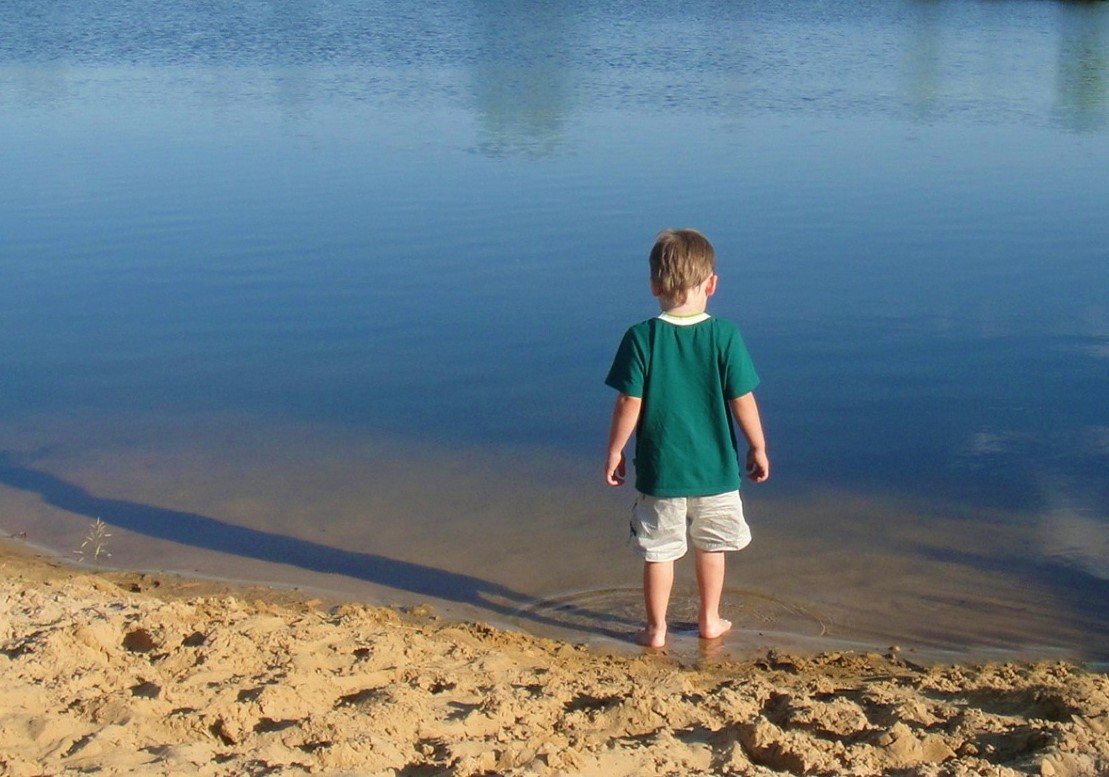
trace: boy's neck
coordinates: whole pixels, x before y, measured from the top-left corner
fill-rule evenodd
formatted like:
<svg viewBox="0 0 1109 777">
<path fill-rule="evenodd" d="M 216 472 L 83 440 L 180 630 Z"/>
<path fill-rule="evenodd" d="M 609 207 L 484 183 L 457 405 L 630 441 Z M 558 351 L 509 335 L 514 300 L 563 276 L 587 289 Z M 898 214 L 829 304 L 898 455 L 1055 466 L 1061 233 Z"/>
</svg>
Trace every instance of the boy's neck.
<svg viewBox="0 0 1109 777">
<path fill-rule="evenodd" d="M 662 314 L 677 318 L 692 318 L 706 313 L 706 306 L 702 305 L 698 306 L 682 305 L 668 308 L 660 306 Z"/>
<path fill-rule="evenodd" d="M 706 312 L 708 300 L 708 295 L 704 293 L 703 287 L 699 287 L 689 291 L 684 302 L 675 305 L 672 300 L 667 300 L 661 297 L 659 299 L 661 312 L 676 317 L 689 317 L 699 315 Z"/>
</svg>

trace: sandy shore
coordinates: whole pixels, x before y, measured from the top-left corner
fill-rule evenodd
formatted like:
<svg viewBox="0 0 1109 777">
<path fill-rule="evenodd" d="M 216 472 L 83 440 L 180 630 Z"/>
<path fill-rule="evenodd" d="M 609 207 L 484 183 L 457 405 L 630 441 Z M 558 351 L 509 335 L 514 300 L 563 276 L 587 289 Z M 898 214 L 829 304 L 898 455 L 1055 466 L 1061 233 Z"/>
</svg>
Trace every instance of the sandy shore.
<svg viewBox="0 0 1109 777">
<path fill-rule="evenodd" d="M 1109 677 L 1059 662 L 916 666 L 896 654 L 826 653 L 810 657 L 770 653 L 750 661 L 715 658 L 706 650 L 693 666 L 663 654 L 609 655 L 579 646 L 439 618 L 427 609 L 402 611 L 317 601 L 294 592 L 62 565 L 15 541 L 4 541 L 0 554 L 0 774 L 228 774 L 475 775 L 482 774 L 735 775 L 1100 775 L 1109 773 Z"/>
</svg>

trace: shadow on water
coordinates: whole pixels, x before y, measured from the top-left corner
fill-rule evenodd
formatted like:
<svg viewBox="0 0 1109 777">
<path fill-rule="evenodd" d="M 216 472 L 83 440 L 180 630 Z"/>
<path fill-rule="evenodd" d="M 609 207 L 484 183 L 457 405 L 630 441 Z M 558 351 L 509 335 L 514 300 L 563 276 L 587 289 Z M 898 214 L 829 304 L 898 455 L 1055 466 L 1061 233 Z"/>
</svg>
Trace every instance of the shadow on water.
<svg viewBox="0 0 1109 777">
<path fill-rule="evenodd" d="M 8 454 L 0 453 L 0 484 L 38 494 L 48 505 L 89 518 L 107 518 L 106 523 L 129 531 L 200 548 L 268 562 L 292 565 L 315 572 L 342 575 L 427 597 L 470 605 L 507 617 L 524 619 L 550 627 L 569 628 L 627 642 L 634 634 L 616 627 L 637 625 L 611 614 L 563 604 L 555 611 L 544 607 L 547 603 L 488 580 L 378 555 L 338 549 L 314 542 L 231 524 L 209 516 L 122 500 L 95 496 L 81 487 L 49 473 L 14 463 Z"/>
</svg>

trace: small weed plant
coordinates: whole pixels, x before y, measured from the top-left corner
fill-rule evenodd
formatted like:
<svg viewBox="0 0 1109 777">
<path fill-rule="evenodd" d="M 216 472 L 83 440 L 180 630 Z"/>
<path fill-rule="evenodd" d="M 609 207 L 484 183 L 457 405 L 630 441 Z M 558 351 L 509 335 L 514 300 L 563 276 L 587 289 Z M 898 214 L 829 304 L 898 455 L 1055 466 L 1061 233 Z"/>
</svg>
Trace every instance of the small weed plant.
<svg viewBox="0 0 1109 777">
<path fill-rule="evenodd" d="M 112 536 L 107 530 L 107 525 L 98 517 L 91 526 L 81 546 L 73 552 L 83 561 L 90 558 L 94 561 L 99 561 L 102 557 L 107 558 L 112 554 L 107 551 L 107 539 Z"/>
</svg>

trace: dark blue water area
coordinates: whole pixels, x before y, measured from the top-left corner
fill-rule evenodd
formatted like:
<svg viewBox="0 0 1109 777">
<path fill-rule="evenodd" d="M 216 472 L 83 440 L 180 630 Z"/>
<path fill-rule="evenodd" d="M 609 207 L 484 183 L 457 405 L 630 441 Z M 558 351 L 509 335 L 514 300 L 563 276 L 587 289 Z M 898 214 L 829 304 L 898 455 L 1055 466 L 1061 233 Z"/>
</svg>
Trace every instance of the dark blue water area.
<svg viewBox="0 0 1109 777">
<path fill-rule="evenodd" d="M 348 156 L 311 149 L 186 148 L 146 138 L 146 147 L 101 137 L 66 165 L 37 158 L 32 165 L 57 177 L 19 192 L 26 214 L 7 225 L 12 239 L 3 274 L 5 413 L 79 406 L 252 410 L 284 416 L 314 417 L 433 439 L 557 445 L 589 455 L 600 449 L 610 397 L 600 382 L 624 325 L 652 313 L 643 260 L 657 224 L 698 224 L 720 248 L 722 285 L 712 310 L 741 322 L 765 380 L 760 394 L 782 482 L 796 486 L 812 479 L 1027 505 L 1044 470 L 1087 482 L 1104 501 L 1104 309 L 1106 229 L 1096 210 L 1100 183 L 1072 173 L 1091 198 L 1060 210 L 1047 193 L 1005 198 L 1020 186 L 990 179 L 1003 167 L 965 171 L 991 181 L 988 191 L 940 191 L 923 169 L 868 177 L 861 152 L 836 152 L 841 135 L 819 150 L 803 130 L 792 129 L 812 164 L 842 168 L 768 181 L 751 151 L 700 146 L 667 165 L 658 146 L 597 182 L 594 157 L 515 162 L 424 148 L 396 175 L 390 154 L 359 146 Z M 847 197 L 833 191 L 839 176 L 860 176 Z M 1033 180 L 1042 171 L 1026 167 L 1005 174 Z M 754 183 L 720 191 L 720 181 Z M 973 207 L 975 225 L 959 209 Z"/>
<path fill-rule="evenodd" d="M 666 226 L 699 226 L 717 245 L 722 285 L 710 311 L 739 321 L 763 378 L 759 393 L 776 466 L 771 493 L 835 484 L 907 496 L 1032 509 L 1062 488 L 1088 516 L 1103 521 L 1107 505 L 1109 291 L 1109 18 L 1103 4 L 941 2 L 689 4 L 430 4 L 418 10 L 394 3 L 14 3 L 0 10 L 0 235 L 0 412 L 11 418 L 74 410 L 243 411 L 477 446 L 537 445 L 598 457 L 612 397 L 601 381 L 624 326 L 656 312 L 646 284 L 646 255 L 655 232 Z"/>
</svg>

